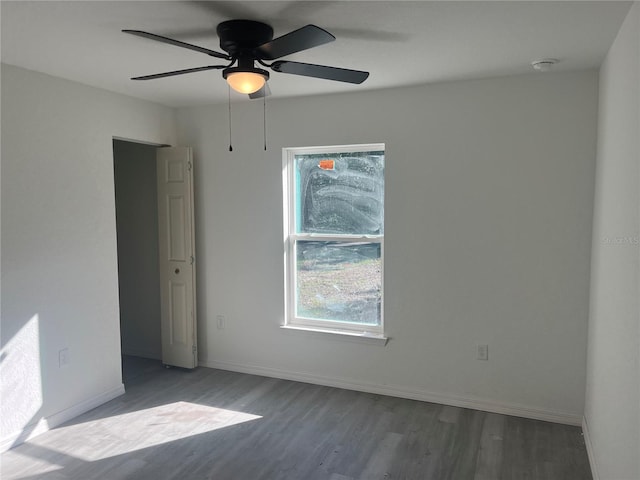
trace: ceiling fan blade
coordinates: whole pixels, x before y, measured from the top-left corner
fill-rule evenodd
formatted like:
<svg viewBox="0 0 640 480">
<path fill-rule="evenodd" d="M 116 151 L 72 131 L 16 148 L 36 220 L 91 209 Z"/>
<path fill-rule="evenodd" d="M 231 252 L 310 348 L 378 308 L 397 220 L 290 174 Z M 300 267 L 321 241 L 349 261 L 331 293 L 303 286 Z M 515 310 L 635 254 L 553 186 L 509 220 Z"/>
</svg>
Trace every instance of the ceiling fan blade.
<svg viewBox="0 0 640 480">
<path fill-rule="evenodd" d="M 121 32 L 127 33 L 149 39 L 196 51 L 215 57 L 229 60 L 231 58 L 226 54 L 225 54 L 202 47 L 166 37 L 138 30 L 128 30 L 126 29 Z"/>
<path fill-rule="evenodd" d="M 228 67 L 225 65 L 220 66 L 216 65 L 211 66 L 206 66 L 187 69 L 166 72 L 155 74 L 136 77 L 131 78 L 131 80 L 148 80 L 162 78 L 179 75 L 196 72 L 217 69 L 222 69 Z"/>
<path fill-rule="evenodd" d="M 279 37 L 259 46 L 255 51 L 256 55 L 261 59 L 271 60 L 279 58 L 301 51 L 334 41 L 335 37 L 328 32 L 314 25 L 306 25 L 306 26 Z"/>
<path fill-rule="evenodd" d="M 360 84 L 368 78 L 369 72 L 312 64 L 288 61 L 276 61 L 270 67 L 275 71 L 285 73 L 312 77 L 356 84 Z"/>
<path fill-rule="evenodd" d="M 271 95 L 271 91 L 268 83 L 265 83 L 263 87 L 259 90 L 256 92 L 252 93 L 248 95 L 250 99 L 257 99 L 270 96 Z"/>
</svg>

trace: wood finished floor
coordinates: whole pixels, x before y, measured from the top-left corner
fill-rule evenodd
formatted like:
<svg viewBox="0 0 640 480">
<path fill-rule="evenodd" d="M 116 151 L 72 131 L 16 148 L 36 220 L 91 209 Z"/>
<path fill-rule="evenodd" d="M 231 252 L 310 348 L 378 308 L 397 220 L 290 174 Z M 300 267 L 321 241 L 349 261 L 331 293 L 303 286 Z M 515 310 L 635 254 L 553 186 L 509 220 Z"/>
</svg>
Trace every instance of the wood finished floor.
<svg viewBox="0 0 640 480">
<path fill-rule="evenodd" d="M 281 480 L 429 479 L 438 480 L 584 480 L 592 478 L 580 428 L 439 405 L 205 368 L 192 370 L 164 369 L 156 362 L 126 357 L 124 373 L 127 394 L 1 455 L 0 477 L 4 480 L 46 479 L 51 480 L 165 480 Z"/>
</svg>

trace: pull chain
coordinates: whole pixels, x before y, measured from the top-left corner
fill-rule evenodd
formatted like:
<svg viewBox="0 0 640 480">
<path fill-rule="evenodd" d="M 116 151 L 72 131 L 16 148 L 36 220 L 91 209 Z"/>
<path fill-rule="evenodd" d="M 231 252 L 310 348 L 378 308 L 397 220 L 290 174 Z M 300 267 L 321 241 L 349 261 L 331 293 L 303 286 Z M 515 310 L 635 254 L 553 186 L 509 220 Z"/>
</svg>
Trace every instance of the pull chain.
<svg viewBox="0 0 640 480">
<path fill-rule="evenodd" d="M 266 152 L 267 148 L 267 143 L 266 122 L 266 83 L 264 87 L 264 89 L 265 89 L 263 97 L 263 125 L 264 145 L 264 149 Z"/>
<path fill-rule="evenodd" d="M 232 142 L 232 132 L 231 111 L 231 101 L 230 86 L 228 86 L 228 109 L 229 131 L 229 151 L 231 152 L 233 151 Z"/>
</svg>

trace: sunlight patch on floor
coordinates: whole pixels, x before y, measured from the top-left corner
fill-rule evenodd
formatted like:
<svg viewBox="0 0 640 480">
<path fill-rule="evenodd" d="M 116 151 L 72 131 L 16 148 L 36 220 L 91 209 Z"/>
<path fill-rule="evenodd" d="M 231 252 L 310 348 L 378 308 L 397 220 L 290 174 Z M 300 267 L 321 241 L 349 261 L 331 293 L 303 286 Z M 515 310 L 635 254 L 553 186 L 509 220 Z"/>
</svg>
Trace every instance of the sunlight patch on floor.
<svg viewBox="0 0 640 480">
<path fill-rule="evenodd" d="M 180 401 L 173 403 L 60 428 L 53 431 L 51 435 L 35 438 L 30 443 L 41 445 L 84 461 L 94 461 L 128 453 L 198 435 L 246 422 L 262 418 L 261 416 L 209 406 Z"/>
</svg>

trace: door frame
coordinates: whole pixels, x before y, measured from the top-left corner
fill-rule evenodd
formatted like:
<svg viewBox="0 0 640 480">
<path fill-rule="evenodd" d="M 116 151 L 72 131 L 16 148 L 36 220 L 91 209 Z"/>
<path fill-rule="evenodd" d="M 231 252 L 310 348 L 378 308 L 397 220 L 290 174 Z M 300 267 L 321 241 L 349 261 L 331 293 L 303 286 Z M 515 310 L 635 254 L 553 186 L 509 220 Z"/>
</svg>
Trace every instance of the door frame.
<svg viewBox="0 0 640 480">
<path fill-rule="evenodd" d="M 156 149 L 163 147 L 169 147 L 173 145 L 143 140 L 134 138 L 111 135 L 112 153 L 112 163 L 115 168 L 115 152 L 113 148 L 113 142 L 117 141 L 148 146 Z M 123 333 L 122 335 L 121 319 L 120 300 L 118 295 L 118 322 L 120 345 L 120 349 L 119 356 L 121 361 L 123 356 L 122 341 Z M 117 221 L 115 221 L 116 209 L 115 197 L 116 191 L 116 184 L 115 171 L 112 183 L 114 203 L 114 233 L 117 239 L 118 231 Z M 120 289 L 119 259 L 120 260 L 118 251 L 116 251 L 115 268 L 118 273 L 117 277 L 118 285 L 118 292 Z M 159 323 L 158 329 L 158 333 L 161 337 L 161 326 Z M 162 342 L 160 345 L 160 354 L 162 357 Z M 156 232 L 156 237 L 160 236 L 158 232 Z"/>
</svg>

